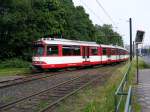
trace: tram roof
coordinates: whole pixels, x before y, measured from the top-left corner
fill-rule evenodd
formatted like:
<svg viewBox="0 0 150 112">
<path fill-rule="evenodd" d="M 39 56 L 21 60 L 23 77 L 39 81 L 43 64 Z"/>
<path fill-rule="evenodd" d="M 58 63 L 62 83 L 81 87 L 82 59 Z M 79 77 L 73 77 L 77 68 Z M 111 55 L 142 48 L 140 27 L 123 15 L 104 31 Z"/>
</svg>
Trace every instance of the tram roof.
<svg viewBox="0 0 150 112">
<path fill-rule="evenodd" d="M 122 49 L 128 51 L 124 48 L 119 46 L 114 45 L 116 46 L 112 45 L 97 44 L 96 42 L 83 41 L 73 40 L 66 39 L 54 38 L 53 38 L 42 38 L 39 40 L 37 41 L 42 41 L 46 44 L 55 44 L 70 45 L 78 45 L 82 46 L 80 45 L 87 46 L 94 46 L 99 47 L 99 46 L 107 48 L 115 48 Z"/>
</svg>

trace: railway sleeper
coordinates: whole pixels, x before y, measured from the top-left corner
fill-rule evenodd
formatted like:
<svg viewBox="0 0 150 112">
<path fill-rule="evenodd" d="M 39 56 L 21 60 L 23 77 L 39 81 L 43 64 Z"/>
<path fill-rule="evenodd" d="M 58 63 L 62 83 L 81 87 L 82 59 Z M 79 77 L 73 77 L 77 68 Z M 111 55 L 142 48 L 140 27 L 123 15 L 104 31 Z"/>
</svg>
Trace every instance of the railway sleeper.
<svg viewBox="0 0 150 112">
<path fill-rule="evenodd" d="M 71 86 L 66 86 L 68 87 L 60 87 L 53 89 L 53 91 L 57 91 L 59 90 L 62 91 L 60 90 L 64 91 L 67 90 L 71 88 Z"/>
<path fill-rule="evenodd" d="M 62 91 L 66 91 L 72 87 L 68 88 L 60 88 L 57 90 Z"/>
<path fill-rule="evenodd" d="M 72 90 L 60 91 L 59 90 L 52 93 L 55 94 L 66 94 Z"/>
<path fill-rule="evenodd" d="M 50 97 L 61 97 L 65 95 L 66 94 L 51 94 Z"/>
</svg>

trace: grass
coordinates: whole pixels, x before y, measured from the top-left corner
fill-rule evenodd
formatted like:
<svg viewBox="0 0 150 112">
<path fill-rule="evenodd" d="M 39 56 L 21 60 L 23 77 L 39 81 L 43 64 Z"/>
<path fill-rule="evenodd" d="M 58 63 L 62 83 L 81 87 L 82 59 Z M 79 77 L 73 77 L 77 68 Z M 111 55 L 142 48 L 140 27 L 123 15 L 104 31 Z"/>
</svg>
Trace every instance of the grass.
<svg viewBox="0 0 150 112">
<path fill-rule="evenodd" d="M 8 76 L 12 75 L 10 76 L 15 75 L 19 75 L 22 74 L 20 75 L 27 73 L 31 72 L 30 71 L 31 64 L 28 62 L 21 59 L 15 58 L 11 59 L 2 61 L 0 61 L 0 76 Z"/>
<path fill-rule="evenodd" d="M 144 68 L 150 68 L 150 64 L 145 63 L 144 66 Z"/>
<path fill-rule="evenodd" d="M 89 87 L 79 92 L 74 96 L 72 96 L 66 100 L 61 103 L 60 104 L 56 110 L 56 112 L 114 112 L 114 94 L 124 74 L 127 70 L 128 66 L 128 64 L 125 64 L 123 67 L 117 68 L 113 74 L 107 81 L 103 86 L 97 86 L 95 85 L 94 89 L 93 87 Z M 135 86 L 135 74 L 136 68 L 135 59 L 133 62 L 131 71 L 129 73 L 129 86 L 130 84 L 134 86 Z M 136 100 L 137 98 L 135 95 L 133 98 L 133 107 L 135 112 L 140 112 L 141 107 L 140 106 L 137 102 Z M 143 63 L 145 62 L 140 59 L 139 64 L 140 68 L 144 68 L 145 64 Z M 124 106 L 121 106 L 121 110 L 125 109 L 124 108 Z M 127 98 L 124 98 L 124 104 L 126 99 Z"/>
<path fill-rule="evenodd" d="M 1 70 L 3 68 L 26 68 L 31 66 L 30 63 L 24 60 L 17 58 L 11 58 L 13 59 L 9 59 L 1 61 L 0 62 L 0 66 Z"/>
<path fill-rule="evenodd" d="M 0 70 L 0 77 L 3 76 L 12 76 L 19 75 L 23 75 L 27 73 L 30 73 L 30 69 L 28 68 L 3 68 L 1 69 Z"/>
<path fill-rule="evenodd" d="M 37 112 L 42 109 L 46 106 L 48 106 L 49 103 L 48 102 L 43 100 L 44 101 L 42 101 L 38 104 L 38 108 L 35 109 L 34 112 Z"/>
</svg>

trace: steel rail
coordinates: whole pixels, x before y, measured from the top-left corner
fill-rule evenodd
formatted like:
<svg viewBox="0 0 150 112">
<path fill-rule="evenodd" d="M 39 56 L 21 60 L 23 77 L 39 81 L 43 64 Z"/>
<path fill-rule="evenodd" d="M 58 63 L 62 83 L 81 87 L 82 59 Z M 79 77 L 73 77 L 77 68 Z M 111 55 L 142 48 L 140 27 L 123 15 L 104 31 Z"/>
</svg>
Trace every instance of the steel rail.
<svg viewBox="0 0 150 112">
<path fill-rule="evenodd" d="M 61 72 L 59 72 L 53 73 L 55 72 L 46 73 L 48 72 L 44 73 L 38 73 L 31 76 L 24 77 L 20 78 L 18 78 L 11 80 L 2 81 L 1 80 L 0 85 L 1 83 L 0 88 L 1 89 L 8 87 L 13 86 L 20 84 L 21 84 L 32 81 L 38 80 L 44 78 L 50 77 L 56 75 L 60 75 L 58 74 L 63 73 L 65 72 L 63 71 L 59 71 Z M 69 71 L 71 70 L 67 71 L 68 70 L 64 71 L 67 73 L 68 72 L 79 71 L 81 70 L 73 70 Z M 106 66 L 101 66 L 101 68 L 104 68 Z M 93 69 L 97 69 L 95 68 L 90 68 Z M 47 75 L 42 75 L 42 74 L 46 74 Z M 6 83 L 8 84 L 5 84 Z"/>
<path fill-rule="evenodd" d="M 43 75 L 41 75 L 45 73 L 43 73 L 41 74 L 29 77 L 18 78 L 13 80 L 3 81 L 1 82 L 3 83 L 0 83 L 1 84 L 0 89 L 2 89 L 8 87 L 17 85 L 27 83 L 25 82 L 29 82 L 37 80 L 44 78 L 47 78 L 53 76 L 61 74 L 59 73 L 49 74 Z M 7 84 L 4 84 L 5 83 Z"/>
<path fill-rule="evenodd" d="M 71 80 L 62 82 L 63 83 L 60 83 L 47 89 L 45 89 L 41 91 L 28 96 L 27 97 L 23 97 L 11 102 L 8 102 L 8 103 L 1 106 L 0 105 L 0 110 L 8 109 L 6 108 L 14 105 L 29 98 L 36 96 L 48 91 L 61 85 L 61 84 L 65 84 L 69 82 L 73 82 L 72 81 L 81 77 L 84 77 L 82 76 L 79 77 L 77 77 Z M 86 76 L 85 74 L 84 76 Z M 70 71 L 69 70 L 69 72 L 70 72 Z"/>
<path fill-rule="evenodd" d="M 19 99 L 8 103 L 1 106 L 0 105 L 0 110 L 2 110 L 8 107 L 16 104 L 27 99 L 41 94 L 50 90 L 58 87 L 58 86 L 66 84 L 73 81 L 81 78 L 82 77 L 84 76 L 77 76 L 77 77 L 70 79 L 72 80 L 61 82 L 63 83 L 60 83 L 49 88 L 41 91 L 33 94 L 26 97 L 23 97 Z"/>
<path fill-rule="evenodd" d="M 91 84 L 95 81 L 99 79 L 100 78 L 102 77 L 100 76 L 98 77 L 97 77 L 89 81 L 80 87 L 69 93 L 55 101 L 51 103 L 46 107 L 40 110 L 39 112 L 44 112 L 56 105 L 60 102 L 64 100 L 70 96 L 74 95 L 76 93 L 80 90 L 86 87 Z"/>
<path fill-rule="evenodd" d="M 69 73 L 74 71 L 76 70 L 70 70 L 72 71 L 68 70 L 70 71 L 65 70 L 67 71 L 61 71 L 54 73 L 55 72 L 38 73 L 30 76 L 19 78 L 18 78 L 11 80 L 2 81 L 0 82 L 1 86 L 0 84 L 0 89 L 6 88 L 7 87 L 14 86 L 20 84 L 21 84 L 32 81 L 38 80 L 44 78 L 51 77 L 52 76 L 59 75 L 61 73 L 65 73 L 63 72 L 68 73 L 69 71 Z M 8 84 L 5 84 L 6 83 Z"/>
</svg>

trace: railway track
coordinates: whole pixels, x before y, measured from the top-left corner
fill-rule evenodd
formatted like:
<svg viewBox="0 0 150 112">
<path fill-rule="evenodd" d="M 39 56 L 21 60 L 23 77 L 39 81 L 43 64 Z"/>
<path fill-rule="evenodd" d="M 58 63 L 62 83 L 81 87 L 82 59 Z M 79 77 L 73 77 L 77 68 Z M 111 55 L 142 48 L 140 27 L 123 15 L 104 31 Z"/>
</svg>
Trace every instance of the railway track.
<svg viewBox="0 0 150 112">
<path fill-rule="evenodd" d="M 60 71 L 55 73 L 56 72 L 51 72 L 37 73 L 30 76 L 23 77 L 21 78 L 17 78 L 12 80 L 0 81 L 0 89 L 7 88 L 8 87 L 17 85 L 26 83 L 27 82 L 38 80 L 43 78 L 47 78 L 52 76 L 62 74 L 60 73 L 65 73 L 69 72 L 67 73 L 74 71 L 75 71 L 75 70 L 68 70 L 64 71 Z M 77 71 L 78 71 L 80 70 L 76 70 Z M 93 69 L 92 67 L 91 69 Z"/>
<path fill-rule="evenodd" d="M 12 80 L 0 81 L 0 89 L 7 88 L 8 87 L 17 85 L 26 83 L 27 82 L 38 80 L 43 78 L 47 78 L 53 76 L 58 75 L 62 73 L 67 73 L 68 71 L 68 73 L 76 70 L 67 70 L 65 71 L 51 72 L 36 73 L 32 74 L 34 75 L 24 77 L 18 78 Z"/>
<path fill-rule="evenodd" d="M 78 76 L 67 81 L 65 81 L 49 88 L 33 94 L 27 97 L 23 97 L 19 99 L 12 102 L 10 102 L 4 105 L 0 106 L 0 110 L 3 112 L 15 112 L 13 111 L 20 112 L 32 112 L 36 111 L 45 112 L 47 110 L 48 110 L 55 105 L 69 96 L 72 95 L 81 89 L 85 87 L 102 77 L 103 75 L 98 74 L 92 75 L 91 75 L 86 74 L 82 76 Z M 42 109 L 38 110 L 37 108 L 38 104 L 39 106 L 41 102 L 46 101 L 48 103 L 47 107 L 45 107 Z"/>
<path fill-rule="evenodd" d="M 80 85 L 80 84 L 76 86 L 81 86 L 75 89 L 69 93 L 60 98 L 59 97 L 56 101 L 49 103 L 51 104 L 47 104 L 49 105 L 39 111 L 40 112 L 50 112 L 52 108 L 58 104 L 62 101 L 69 97 L 70 96 L 74 95 L 76 93 L 80 90 L 88 86 L 96 81 L 100 78 L 102 77 L 100 76 L 97 77 L 92 79 L 93 80 L 88 81 L 85 83 Z"/>
<path fill-rule="evenodd" d="M 42 91 L 40 90 L 46 89 L 52 86 L 52 85 L 56 85 L 58 83 L 62 82 L 66 80 L 68 80 L 73 77 L 76 76 L 82 76 L 82 74 L 85 74 L 89 72 L 89 74 L 94 74 L 91 72 L 97 71 L 97 68 L 95 69 L 91 68 L 92 69 L 84 69 L 80 70 L 70 71 L 65 72 L 65 70 L 62 74 L 62 72 L 58 72 L 58 75 L 54 74 L 49 76 L 48 78 L 46 75 L 46 77 L 42 75 L 41 77 L 43 78 L 37 78 L 40 80 L 35 79 L 34 81 L 29 81 L 27 80 L 28 83 L 23 82 L 22 84 L 22 82 L 18 83 L 19 82 L 12 83 L 12 86 L 11 83 L 7 83 L 11 85 L 5 86 L 4 87 L 0 89 L 0 105 L 2 105 L 6 104 L 6 103 L 11 101 L 16 100 L 23 96 L 25 97 L 37 92 Z M 98 68 L 98 69 L 102 69 L 100 68 Z"/>
<path fill-rule="evenodd" d="M 34 109 L 35 111 L 36 112 L 37 112 L 36 107 L 39 107 L 37 106 L 33 106 L 32 108 L 32 104 L 35 105 L 40 105 L 41 100 L 43 102 L 45 98 L 48 95 L 42 95 L 41 97 L 45 96 L 44 98 L 36 97 L 38 98 L 32 99 L 32 98 L 40 95 L 46 92 L 47 89 L 55 87 L 57 85 L 66 81 L 68 81 L 77 76 L 82 76 L 100 74 L 104 74 L 101 76 L 107 77 L 106 74 L 109 73 L 110 73 L 120 66 L 121 65 L 116 65 L 115 67 L 109 66 L 105 67 L 103 66 L 99 68 L 99 67 L 94 68 L 69 71 L 58 72 L 59 75 L 56 75 L 52 76 L 51 74 L 47 74 L 51 76 L 52 77 L 47 77 L 43 76 L 41 76 L 46 78 L 38 78 L 42 80 L 40 80 L 34 79 L 38 81 L 28 81 L 31 83 L 20 83 L 23 85 L 18 84 L 14 84 L 17 86 L 9 86 L 5 88 L 5 87 L 2 89 L 0 89 L 0 112 L 2 108 L 2 112 L 3 112 L 5 108 L 13 106 L 15 104 L 17 104 L 16 107 L 10 109 L 11 112 L 17 111 L 22 112 L 33 112 Z M 50 97 L 56 97 L 57 95 L 57 93 L 55 94 L 54 92 L 53 94 L 49 93 L 51 94 Z M 18 104 L 20 108 L 21 106 L 23 110 L 16 110 L 18 106 Z M 72 87 L 76 86 L 76 83 L 73 83 Z M 26 102 L 30 102 L 26 107 Z M 60 93 L 58 96 L 61 96 Z M 39 102 L 39 104 L 35 103 L 38 102 Z M 9 112 L 8 109 L 6 112 Z M 54 90 L 52 89 L 51 89 L 52 91 Z M 11 110 L 12 109 L 14 109 L 15 110 Z M 22 111 L 25 110 L 27 111 Z M 89 80 L 91 80 L 90 78 Z M 35 84 L 36 82 L 36 86 Z M 68 88 L 67 90 L 69 90 Z M 50 82 L 47 82 L 48 81 Z M 56 83 L 53 83 L 54 82 Z M 63 96 L 63 93 L 62 94 Z M 66 96 L 66 93 L 65 94 Z M 10 100 L 7 100 L 8 99 Z M 34 102 L 31 102 L 32 101 Z M 17 103 L 14 103 L 15 102 Z M 25 103 L 22 103 L 23 102 Z"/>
<path fill-rule="evenodd" d="M 58 73 L 52 73 L 54 74 L 49 73 L 49 74 L 44 73 L 40 73 L 38 74 L 37 74 L 30 76 L 19 78 L 11 80 L 3 81 L 0 82 L 0 89 L 2 89 L 8 87 L 17 85 L 32 81 L 37 80 L 44 78 L 50 77 L 56 75 L 58 75 Z"/>
</svg>

